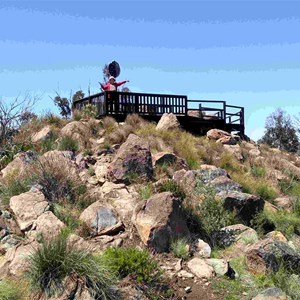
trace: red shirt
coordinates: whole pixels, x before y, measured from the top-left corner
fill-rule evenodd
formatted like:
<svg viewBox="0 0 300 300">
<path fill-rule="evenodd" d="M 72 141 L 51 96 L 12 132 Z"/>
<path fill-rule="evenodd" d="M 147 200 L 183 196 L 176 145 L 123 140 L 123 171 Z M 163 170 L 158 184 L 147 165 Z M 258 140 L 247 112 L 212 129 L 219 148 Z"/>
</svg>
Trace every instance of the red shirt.
<svg viewBox="0 0 300 300">
<path fill-rule="evenodd" d="M 104 85 L 100 83 L 101 86 L 103 90 L 108 91 L 112 90 L 110 88 L 111 83 L 110 85 L 109 81 L 108 83 Z M 124 80 L 126 81 L 116 82 L 112 85 L 115 85 L 117 91 L 117 87 L 121 85 L 126 83 L 128 81 Z"/>
</svg>

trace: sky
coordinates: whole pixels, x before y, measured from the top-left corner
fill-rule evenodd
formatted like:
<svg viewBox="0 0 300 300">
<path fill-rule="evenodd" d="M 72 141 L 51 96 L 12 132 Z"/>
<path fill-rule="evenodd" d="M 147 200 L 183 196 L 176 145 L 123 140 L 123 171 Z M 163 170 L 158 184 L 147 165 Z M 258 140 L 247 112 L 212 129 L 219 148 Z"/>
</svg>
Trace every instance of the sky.
<svg viewBox="0 0 300 300">
<path fill-rule="evenodd" d="M 39 113 L 51 111 L 58 112 L 51 99 L 58 93 L 62 96 L 69 97 L 71 93 L 81 89 L 86 93 L 90 90 L 91 94 L 100 92 L 98 82 L 103 81 L 102 66 L 115 60 L 121 65 L 121 73 L 117 80 L 131 80 L 126 85 L 132 92 L 161 93 L 187 95 L 190 100 L 225 100 L 229 104 L 245 107 L 245 120 L 246 134 L 256 141 L 263 135 L 266 117 L 278 108 L 282 108 L 292 115 L 297 115 L 300 111 L 300 1 L 259 0 L 221 1 L 188 1 L 170 0 L 136 1 L 95 1 L 66 0 L 62 1 L 28 1 L 0 0 L 0 100 L 9 102 L 28 93 L 39 96 L 40 100 L 35 110 Z"/>
</svg>

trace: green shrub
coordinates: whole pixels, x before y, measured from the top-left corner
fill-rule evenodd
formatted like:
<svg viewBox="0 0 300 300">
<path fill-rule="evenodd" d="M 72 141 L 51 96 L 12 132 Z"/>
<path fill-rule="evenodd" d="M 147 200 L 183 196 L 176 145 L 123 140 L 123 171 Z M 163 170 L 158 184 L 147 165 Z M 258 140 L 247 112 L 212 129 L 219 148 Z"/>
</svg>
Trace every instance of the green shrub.
<svg viewBox="0 0 300 300">
<path fill-rule="evenodd" d="M 78 151 L 79 149 L 79 145 L 78 141 L 69 136 L 64 136 L 66 137 L 62 137 L 59 143 L 58 149 L 61 151 Z"/>
<path fill-rule="evenodd" d="M 103 254 L 102 259 L 108 264 L 110 268 L 118 273 L 121 278 L 128 276 L 141 283 L 155 283 L 161 279 L 162 273 L 157 263 L 152 259 L 147 251 L 143 250 L 139 250 L 135 248 L 130 247 L 128 248 L 107 248 Z"/>
<path fill-rule="evenodd" d="M 72 213 L 72 207 L 70 206 L 66 206 L 64 207 L 57 203 L 53 203 L 52 207 L 51 211 L 52 210 L 55 216 L 65 224 L 66 224 L 68 228 L 72 231 L 73 231 L 80 225 L 79 216 Z"/>
<path fill-rule="evenodd" d="M 260 166 L 253 165 L 252 167 L 251 165 L 251 174 L 255 177 L 264 177 L 266 174 L 266 169 L 264 167 Z"/>
<path fill-rule="evenodd" d="M 138 190 L 139 195 L 142 200 L 146 200 L 150 198 L 151 197 L 153 193 L 153 189 L 151 185 L 147 184 L 149 185 L 146 185 L 142 187 Z"/>
<path fill-rule="evenodd" d="M 168 191 L 172 193 L 175 197 L 180 199 L 183 200 L 185 199 L 186 195 L 185 193 L 180 186 L 176 185 L 178 184 L 172 180 L 169 180 L 165 182 L 159 187 L 159 192 L 163 192 Z"/>
<path fill-rule="evenodd" d="M 11 178 L 10 180 L 0 187 L 0 195 L 1 203 L 4 205 L 9 205 L 10 198 L 12 197 L 26 192 L 29 191 L 30 187 L 32 183 L 32 179 L 30 178 L 25 179 Z"/>
<path fill-rule="evenodd" d="M 110 286 L 115 283 L 115 278 L 112 272 L 108 269 L 103 260 L 100 260 L 93 256 L 88 252 L 83 250 L 79 250 L 73 246 L 67 244 L 67 235 L 64 233 L 61 234 L 49 241 L 43 241 L 40 247 L 32 254 L 28 257 L 29 265 L 27 274 L 33 289 L 40 290 L 48 296 L 58 295 L 64 291 L 64 279 L 70 275 L 70 279 L 79 277 L 83 283 L 87 286 L 91 294 L 98 299 L 118 299 L 114 294 Z"/>
<path fill-rule="evenodd" d="M 271 187 L 269 183 L 265 182 L 259 182 L 255 188 L 255 194 L 262 198 L 264 200 L 271 200 L 275 199 L 278 195 L 275 189 Z"/>
<path fill-rule="evenodd" d="M 182 238 L 183 239 L 178 239 L 171 242 L 170 249 L 176 257 L 180 258 L 184 260 L 186 260 L 189 256 L 189 248 L 188 243 L 186 239 Z"/>
<path fill-rule="evenodd" d="M 54 150 L 57 148 L 56 139 L 57 141 L 57 135 L 53 134 L 51 136 L 45 139 L 40 142 L 41 152 L 44 153 L 49 151 Z"/>
<path fill-rule="evenodd" d="M 93 176 L 95 175 L 95 169 L 91 167 L 87 170 L 88 175 Z"/>
<path fill-rule="evenodd" d="M 82 110 L 82 116 L 85 118 L 95 118 L 97 114 L 96 111 L 96 106 L 92 104 L 87 104 L 87 106 L 86 104 Z"/>
<path fill-rule="evenodd" d="M 199 223 L 200 229 L 204 239 L 205 239 L 213 246 L 217 244 L 216 235 L 221 228 L 231 225 L 236 223 L 235 214 L 225 209 L 223 205 L 223 201 L 217 198 L 215 191 L 212 187 L 204 185 L 201 179 L 199 177 L 196 182 L 195 193 L 203 199 L 197 207 L 195 207 L 193 213 L 196 214 Z"/>
</svg>

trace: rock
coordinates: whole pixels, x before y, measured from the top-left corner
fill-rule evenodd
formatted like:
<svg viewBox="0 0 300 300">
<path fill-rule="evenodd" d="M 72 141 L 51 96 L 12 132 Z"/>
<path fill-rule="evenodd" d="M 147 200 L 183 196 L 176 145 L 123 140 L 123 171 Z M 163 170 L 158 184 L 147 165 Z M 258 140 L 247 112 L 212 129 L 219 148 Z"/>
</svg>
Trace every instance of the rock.
<svg viewBox="0 0 300 300">
<path fill-rule="evenodd" d="M 280 241 L 267 238 L 266 239 L 259 241 L 247 248 L 245 255 L 246 259 L 246 265 L 249 270 L 250 271 L 255 274 L 264 274 L 268 271 L 277 271 L 281 262 L 285 263 L 287 267 L 294 271 L 298 272 L 300 268 L 300 255 L 287 243 Z"/>
<path fill-rule="evenodd" d="M 179 278 L 185 278 L 183 279 L 190 278 L 194 278 L 194 275 L 193 274 L 188 272 L 184 270 L 182 270 L 178 272 L 177 275 Z"/>
<path fill-rule="evenodd" d="M 264 206 L 264 200 L 254 195 L 249 194 L 240 192 L 236 192 L 221 192 L 217 194 L 222 200 L 223 198 L 225 208 L 231 211 L 236 211 L 238 217 L 242 219 L 246 224 L 250 224 L 250 222 L 255 215 L 259 212 L 263 210 Z"/>
<path fill-rule="evenodd" d="M 218 140 L 221 138 L 226 137 L 231 137 L 231 134 L 225 131 L 217 129 L 212 129 L 208 131 L 206 135 L 207 135 L 208 139 L 215 140 L 217 141 Z"/>
<path fill-rule="evenodd" d="M 5 218 L 3 214 L 1 215 L 0 216 L 0 230 L 4 230 L 6 234 L 5 235 L 13 234 L 21 236 L 23 235 L 17 223 L 14 218 L 10 217 L 11 218 Z"/>
<path fill-rule="evenodd" d="M 52 127 L 48 125 L 44 127 L 38 132 L 33 134 L 32 133 L 31 140 L 34 143 L 42 141 L 47 139 L 50 138 L 53 133 L 51 128 Z"/>
<path fill-rule="evenodd" d="M 158 252 L 163 252 L 169 250 L 170 241 L 182 237 L 189 237 L 190 234 L 186 222 L 181 206 L 180 201 L 173 196 L 170 192 L 163 192 L 165 193 L 156 194 L 149 198 L 147 201 L 139 203 L 136 207 L 133 214 L 132 221 L 136 227 L 142 241 L 146 245 L 154 249 Z"/>
<path fill-rule="evenodd" d="M 213 267 L 208 264 L 205 259 L 196 258 L 192 258 L 187 264 L 187 266 L 192 273 L 199 278 L 203 278 L 208 279 L 214 276 L 214 271 Z"/>
<path fill-rule="evenodd" d="M 49 240 L 55 236 L 57 236 L 60 232 L 65 226 L 65 224 L 56 217 L 51 211 L 47 211 L 38 217 L 36 221 L 34 223 L 33 230 L 28 233 L 29 236 L 31 236 L 36 239 L 40 239 L 40 234 L 45 240 Z"/>
<path fill-rule="evenodd" d="M 220 138 L 215 142 L 220 143 L 226 145 L 235 145 L 237 144 L 237 140 L 232 136 L 224 136 Z"/>
<path fill-rule="evenodd" d="M 289 299 L 285 293 L 280 289 L 276 287 L 272 287 L 265 290 L 253 298 L 251 299 L 254 300 L 287 300 Z"/>
<path fill-rule="evenodd" d="M 277 207 L 285 210 L 291 212 L 293 208 L 293 201 L 290 197 L 286 196 L 287 197 L 279 197 L 275 199 L 274 198 L 274 203 Z"/>
<path fill-rule="evenodd" d="M 224 147 L 227 151 L 228 152 L 235 156 L 236 159 L 240 160 L 240 161 L 244 159 L 244 156 L 243 156 L 241 147 L 238 145 L 232 144 L 234 145 L 224 144 Z"/>
<path fill-rule="evenodd" d="M 115 184 L 111 182 L 105 182 L 101 188 L 101 193 L 103 198 L 107 199 L 112 205 L 115 209 L 123 222 L 131 219 L 133 212 L 135 207 L 138 202 L 133 196 L 133 195 L 134 194 L 129 192 L 124 184 Z"/>
<path fill-rule="evenodd" d="M 218 259 L 210 258 L 212 259 L 207 259 L 205 260 L 208 265 L 211 266 L 216 274 L 216 275 L 220 276 L 224 276 L 228 271 L 228 262 L 226 260 L 222 259 Z"/>
<path fill-rule="evenodd" d="M 289 242 L 288 241 L 284 235 L 279 231 L 272 231 L 266 234 L 266 238 L 269 238 L 275 241 L 287 242 L 285 243 Z"/>
<path fill-rule="evenodd" d="M 105 183 L 106 182 L 108 178 L 108 164 L 102 164 L 104 163 L 98 164 L 96 163 L 94 167 L 95 169 L 95 175 L 97 179 L 97 180 L 101 185 Z"/>
<path fill-rule="evenodd" d="M 7 177 L 14 175 L 12 176 L 22 175 L 28 165 L 37 159 L 37 153 L 32 151 L 28 151 L 26 152 L 22 152 L 15 155 L 13 161 L 10 162 L 5 168 L 1 170 L 2 175 L 4 179 L 9 178 Z"/>
<path fill-rule="evenodd" d="M 28 265 L 27 257 L 32 253 L 38 248 L 38 243 L 34 241 L 28 241 L 27 243 L 21 244 L 9 249 L 8 250 L 5 255 L 3 260 L 0 261 L 0 279 L 2 279 L 7 276 L 14 276 L 19 277 L 23 276 L 23 273 L 26 269 Z"/>
<path fill-rule="evenodd" d="M 80 216 L 80 220 L 84 222 L 93 229 L 95 235 L 108 235 L 117 233 L 124 229 L 123 223 L 119 221 L 117 216 L 112 207 L 104 206 L 100 201 L 96 201 L 83 211 Z"/>
<path fill-rule="evenodd" d="M 211 247 L 207 243 L 200 239 L 199 238 L 195 246 L 195 256 L 202 258 L 209 258 L 211 255 Z"/>
<path fill-rule="evenodd" d="M 187 166 L 184 160 L 180 158 L 173 153 L 165 152 L 159 152 L 152 156 L 152 160 L 154 168 L 155 167 L 160 166 L 164 166 L 164 165 L 168 166 L 172 165 L 173 166 L 177 169 L 187 169 Z"/>
<path fill-rule="evenodd" d="M 246 251 L 246 246 L 256 243 L 258 240 L 258 236 L 257 232 L 253 229 L 242 224 L 237 224 L 222 228 L 218 234 L 217 239 L 217 245 L 220 247 L 230 247 L 230 252 L 225 255 L 229 258 L 238 256 Z"/>
<path fill-rule="evenodd" d="M 109 176 L 113 182 L 118 183 L 123 182 L 127 183 L 137 178 L 151 179 L 153 176 L 152 158 L 149 146 L 144 140 L 134 134 L 130 134 L 125 143 L 121 145 L 121 146 L 116 155 L 109 167 Z"/>
<path fill-rule="evenodd" d="M 178 121 L 176 116 L 172 113 L 164 113 L 160 119 L 156 127 L 156 130 L 168 130 L 175 129 L 180 127 L 180 123 Z"/>
<path fill-rule="evenodd" d="M 265 201 L 264 210 L 271 212 L 277 212 L 279 210 L 277 206 L 274 205 L 268 201 Z"/>
<path fill-rule="evenodd" d="M 214 189 L 217 194 L 221 192 L 242 192 L 242 188 L 241 185 L 240 185 L 229 178 L 230 177 L 224 176 L 220 176 L 214 179 L 209 182 L 209 185 L 214 188 Z"/>
<path fill-rule="evenodd" d="M 28 230 L 32 225 L 36 219 L 49 209 L 48 203 L 46 200 L 44 195 L 40 192 L 27 192 L 17 196 L 13 196 L 10 200 L 10 207 L 15 214 L 16 220 L 19 226 L 22 231 Z"/>
</svg>

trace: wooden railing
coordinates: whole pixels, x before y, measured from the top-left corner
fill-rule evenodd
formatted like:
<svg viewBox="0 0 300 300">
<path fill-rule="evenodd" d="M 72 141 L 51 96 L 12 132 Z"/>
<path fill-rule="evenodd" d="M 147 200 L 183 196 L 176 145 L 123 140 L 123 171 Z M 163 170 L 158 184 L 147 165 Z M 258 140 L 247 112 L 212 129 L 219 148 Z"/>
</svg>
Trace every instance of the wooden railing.
<svg viewBox="0 0 300 300">
<path fill-rule="evenodd" d="M 136 113 L 140 115 L 160 115 L 171 112 L 177 116 L 195 116 L 205 120 L 223 120 L 227 124 L 235 124 L 244 126 L 244 107 L 227 105 L 225 101 L 215 100 L 188 100 L 187 96 L 179 95 L 152 94 L 140 93 L 114 92 L 103 92 L 75 101 L 73 104 L 73 108 L 81 110 L 85 105 L 90 104 L 95 105 L 97 116 L 112 115 L 132 113 Z"/>
</svg>

